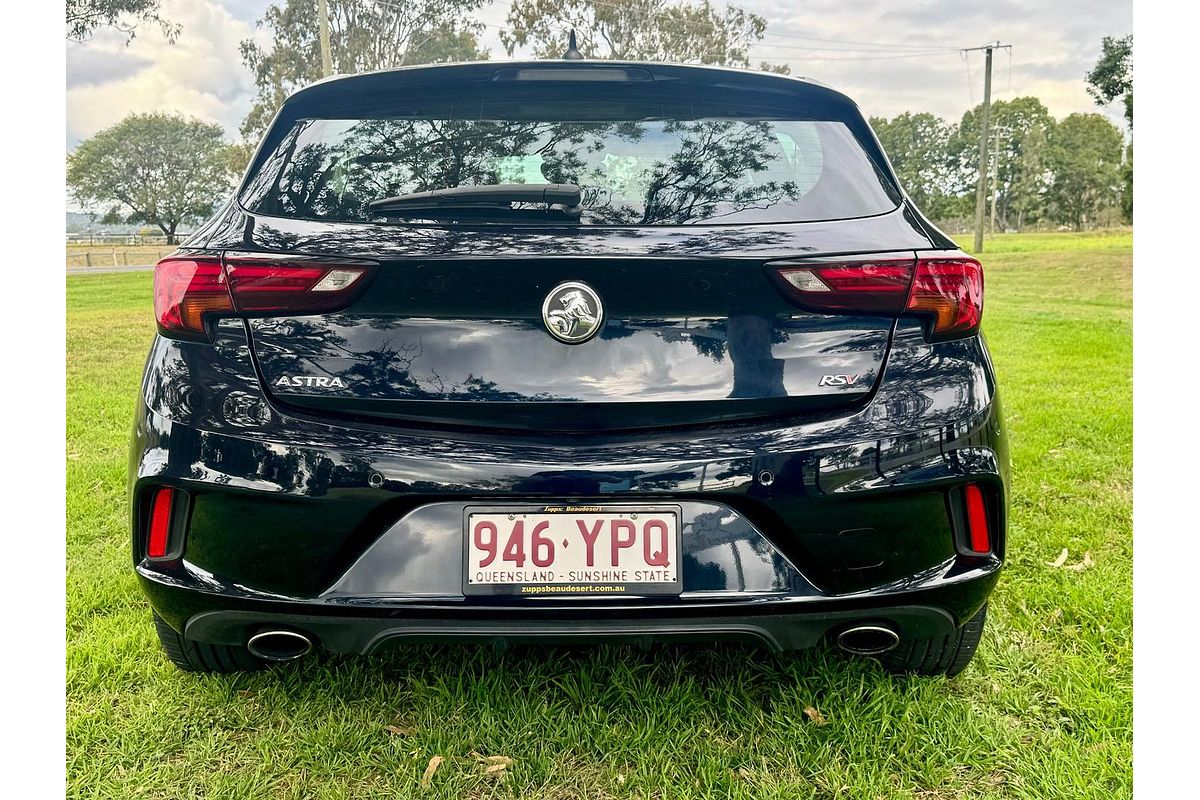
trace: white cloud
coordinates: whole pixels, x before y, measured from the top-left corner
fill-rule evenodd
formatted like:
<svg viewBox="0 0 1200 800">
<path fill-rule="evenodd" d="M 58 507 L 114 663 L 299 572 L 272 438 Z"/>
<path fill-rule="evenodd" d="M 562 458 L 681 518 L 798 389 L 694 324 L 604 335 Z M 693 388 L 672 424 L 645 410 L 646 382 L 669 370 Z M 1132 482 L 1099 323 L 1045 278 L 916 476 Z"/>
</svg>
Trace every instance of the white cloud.
<svg viewBox="0 0 1200 800">
<path fill-rule="evenodd" d="M 248 108 L 253 89 L 252 78 L 242 62 L 238 48 L 241 41 L 255 34 L 253 24 L 234 18 L 217 0 L 167 0 L 163 4 L 163 16 L 182 25 L 182 33 L 174 44 L 168 43 L 154 25 L 140 27 L 137 36 L 126 47 L 123 36 L 102 32 L 87 44 L 67 44 L 68 63 L 71 67 L 67 90 L 67 145 L 70 149 L 79 141 L 135 112 L 172 111 L 222 124 L 233 137 Z"/>
<path fill-rule="evenodd" d="M 1101 36 L 1126 34 L 1133 28 L 1128 0 L 997 0 L 987 3 L 942 0 L 896 3 L 879 0 L 807 0 L 802 4 L 781 3 L 777 0 L 733 0 L 768 19 L 768 36 L 752 50 L 752 59 L 790 64 L 793 74 L 816 78 L 848 93 L 869 114 L 891 116 L 906 110 L 930 111 L 953 121 L 982 97 L 982 56 L 972 53 L 968 69 L 955 49 L 997 38 L 1014 45 L 1010 85 L 1008 53 L 996 55 L 994 96 L 1001 99 L 1030 94 L 1040 97 L 1055 116 L 1098 110 L 1084 90 L 1083 76 L 1099 55 Z M 164 17 L 181 24 L 184 31 L 175 45 L 167 44 L 155 26 L 145 26 L 127 48 L 121 35 L 103 34 L 85 45 L 67 44 L 67 148 L 134 111 L 177 111 L 222 124 L 233 138 L 253 96 L 252 78 L 240 59 L 239 43 L 250 36 L 268 43 L 270 34 L 253 26 L 273 0 L 164 0 Z M 476 14 L 486 26 L 481 41 L 495 59 L 508 58 L 497 38 L 510 3 L 494 1 Z M 946 48 L 944 52 L 892 59 L 878 57 L 923 47 Z M 1119 125 L 1122 111 L 1116 106 L 1103 111 Z M 887 46 L 855 45 L 850 42 L 882 43 Z"/>
<path fill-rule="evenodd" d="M 768 19 L 768 36 L 752 52 L 753 58 L 790 64 L 793 74 L 818 79 L 850 94 L 868 114 L 891 116 L 906 111 L 930 111 L 954 122 L 983 97 L 983 54 L 970 53 L 966 64 L 957 49 L 996 40 L 1012 45 L 1010 82 L 1010 52 L 995 52 L 993 98 L 1002 99 L 1026 95 L 1039 96 L 1054 116 L 1098 110 L 1084 88 L 1083 77 L 1098 58 L 1103 35 L 1121 36 L 1132 31 L 1132 9 L 1128 0 L 997 0 L 988 3 L 959 0 L 896 3 L 877 0 L 813 0 L 787 7 L 775 0 L 741 0 L 742 5 Z M 908 56 L 903 52 L 920 48 L 941 49 L 945 52 Z M 1120 111 L 1108 111 L 1110 117 L 1120 122 Z M 882 43 L 874 46 L 850 43 Z"/>
</svg>

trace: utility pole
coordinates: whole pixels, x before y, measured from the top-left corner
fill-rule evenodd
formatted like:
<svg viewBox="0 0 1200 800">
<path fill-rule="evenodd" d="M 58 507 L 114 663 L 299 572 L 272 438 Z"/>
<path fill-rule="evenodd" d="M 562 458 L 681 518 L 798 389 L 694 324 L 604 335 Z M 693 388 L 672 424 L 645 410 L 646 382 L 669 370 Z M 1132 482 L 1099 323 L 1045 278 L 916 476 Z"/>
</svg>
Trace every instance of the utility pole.
<svg viewBox="0 0 1200 800">
<path fill-rule="evenodd" d="M 974 252 L 979 253 L 983 251 L 983 235 L 988 183 L 987 177 L 992 70 L 994 50 L 1012 47 L 1008 45 L 1001 45 L 998 41 L 976 48 L 968 48 L 963 51 L 984 50 L 986 55 L 984 93 L 982 108 L 979 147 L 979 162 L 976 201 L 974 248 Z"/>
<path fill-rule="evenodd" d="M 323 77 L 330 77 L 333 73 L 330 45 L 329 23 L 327 5 L 327 0 L 319 0 L 318 7 L 320 48 L 321 52 Z M 989 52 L 989 65 L 990 63 L 990 50 Z"/>
</svg>

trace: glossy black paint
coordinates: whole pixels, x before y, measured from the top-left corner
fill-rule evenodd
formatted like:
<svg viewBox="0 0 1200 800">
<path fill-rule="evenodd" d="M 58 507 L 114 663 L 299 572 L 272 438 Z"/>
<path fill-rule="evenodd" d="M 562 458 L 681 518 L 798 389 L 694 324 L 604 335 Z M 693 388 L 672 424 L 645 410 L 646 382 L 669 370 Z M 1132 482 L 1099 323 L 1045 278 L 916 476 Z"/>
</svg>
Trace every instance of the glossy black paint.
<svg viewBox="0 0 1200 800">
<path fill-rule="evenodd" d="M 380 263 L 377 280 L 351 309 L 325 316 L 218 320 L 209 343 L 156 338 L 148 357 L 129 454 L 133 562 L 151 602 L 172 627 L 231 641 L 262 622 L 305 621 L 334 649 L 361 652 L 376 647 L 377 620 L 388 620 L 386 636 L 404 635 L 406 619 L 436 639 L 456 620 L 498 620 L 495 635 L 562 621 L 653 619 L 659 631 L 702 617 L 786 617 L 803 635 L 756 628 L 759 639 L 805 644 L 854 619 L 890 619 L 907 631 L 962 623 L 978 610 L 995 584 L 1004 554 L 1008 456 L 994 376 L 982 335 L 931 344 L 915 318 L 814 315 L 789 306 L 765 275 L 773 260 L 861 253 L 916 253 L 955 247 L 904 201 L 894 212 L 855 220 L 771 225 L 536 229 L 324 223 L 252 215 L 232 202 L 185 245 L 197 251 L 339 255 Z M 460 588 L 462 507 L 476 502 L 652 501 L 678 502 L 684 508 L 686 565 L 681 596 L 611 600 L 464 597 Z M 584 277 L 610 299 L 605 330 L 578 348 L 556 342 L 538 327 L 541 296 L 560 279 Z M 185 490 L 189 499 L 185 551 L 178 561 L 149 563 L 143 559 L 147 494 L 162 484 Z M 995 524 L 996 550 L 985 557 L 965 553 L 952 511 L 952 494 L 967 481 L 985 485 Z M 342 395 L 274 387 L 279 376 L 300 372 L 354 377 Z M 816 376 L 843 370 L 867 376 L 858 387 L 816 387 Z M 373 633 L 338 638 L 337 624 Z"/>
<path fill-rule="evenodd" d="M 250 320 L 251 336 L 268 392 L 281 404 L 426 422 L 566 430 L 692 424 L 822 409 L 863 399 L 878 378 L 893 321 L 882 316 L 829 316 L 800 311 L 783 298 L 768 273 L 779 257 L 830 256 L 861 248 L 879 228 L 889 230 L 904 217 L 902 210 L 884 217 L 844 221 L 837 236 L 823 223 L 795 224 L 751 234 L 756 239 L 781 238 L 774 247 L 756 252 L 743 235 L 749 226 L 711 227 L 704 251 L 663 256 L 661 245 L 644 244 L 655 257 L 633 257 L 623 245 L 630 230 L 642 234 L 650 229 L 606 229 L 582 245 L 577 230 L 494 233 L 487 225 L 466 240 L 447 240 L 444 246 L 461 248 L 458 257 L 420 253 L 428 227 L 307 223 L 320 246 L 376 261 L 382 266 L 369 292 L 343 315 Z M 586 348 L 563 347 L 545 334 L 537 299 L 563 279 L 583 280 L 602 296 L 609 319 L 600 335 Z M 239 252 L 255 251 L 273 239 L 254 220 L 238 227 L 245 238 L 221 245 Z M 276 387 L 282 377 L 295 374 L 341 376 L 347 388 Z M 871 249 L 902 257 L 931 244 L 909 224 L 906 235 L 881 240 L 908 250 Z M 861 376 L 854 385 L 820 386 L 820 377 L 831 372 Z M 657 232 L 659 241 L 670 241 L 679 229 Z"/>
<path fill-rule="evenodd" d="M 158 610 L 182 627 L 196 595 L 164 591 L 172 585 L 221 597 L 236 608 L 262 603 L 327 604 L 354 582 L 347 575 L 366 550 L 415 509 L 452 498 L 691 498 L 721 501 L 763 532 L 771 547 L 805 577 L 786 594 L 815 600 L 869 599 L 886 606 L 896 594 L 954 588 L 967 599 L 951 611 L 961 622 L 986 598 L 1004 550 L 984 560 L 957 554 L 945 509 L 947 490 L 971 479 L 987 482 L 1003 506 L 1007 458 L 995 389 L 981 338 L 927 344 L 918 324 L 901 324 L 883 378 L 871 403 L 853 412 L 829 417 L 694 430 L 683 436 L 667 433 L 538 436 L 342 425 L 279 413 L 260 391 L 248 362 L 244 328 L 232 321 L 222 323 L 215 346 L 158 339 L 151 355 L 132 451 L 132 495 L 144 499 L 143 487 L 164 484 L 184 488 L 193 497 L 187 555 L 180 563 L 138 567 Z M 715 586 L 712 574 L 688 575 L 690 591 L 728 590 L 727 602 L 746 590 L 737 580 Z M 394 595 L 386 605 L 394 607 L 425 598 Z M 755 479 L 766 469 L 776 477 L 768 488 Z"/>
</svg>

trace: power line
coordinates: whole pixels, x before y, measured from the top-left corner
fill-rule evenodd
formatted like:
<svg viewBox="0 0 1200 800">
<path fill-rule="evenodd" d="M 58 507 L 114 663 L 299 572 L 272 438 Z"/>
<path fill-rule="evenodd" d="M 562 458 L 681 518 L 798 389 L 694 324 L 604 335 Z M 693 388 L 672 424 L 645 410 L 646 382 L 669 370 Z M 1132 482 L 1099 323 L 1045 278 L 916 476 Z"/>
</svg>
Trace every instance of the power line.
<svg viewBox="0 0 1200 800">
<path fill-rule="evenodd" d="M 853 48 L 831 48 L 810 46 L 799 43 L 792 45 L 787 45 L 756 42 L 751 45 L 762 48 L 785 49 L 820 52 L 861 53 L 880 55 L 886 55 L 894 52 L 884 48 L 869 49 Z M 907 53 L 913 55 L 952 52 L 959 52 L 960 48 L 935 48 L 929 47 L 917 51 L 909 50 L 898 50 L 894 53 Z"/>
<path fill-rule="evenodd" d="M 763 36 L 786 38 L 790 40 L 801 39 L 799 40 L 839 44 L 862 45 L 890 49 L 925 49 L 931 45 L 917 45 L 898 43 L 872 42 L 814 37 L 785 33 L 766 31 Z M 943 49 L 960 49 L 957 47 L 949 47 Z"/>
<path fill-rule="evenodd" d="M 887 54 L 864 56 L 831 57 L 827 56 L 806 56 L 801 54 L 802 51 L 793 51 L 797 58 L 807 61 L 818 61 L 837 62 L 883 60 L 891 60 L 909 58 L 925 57 L 935 55 L 943 55 L 958 52 L 957 50 L 938 50 L 912 53 Z"/>
</svg>

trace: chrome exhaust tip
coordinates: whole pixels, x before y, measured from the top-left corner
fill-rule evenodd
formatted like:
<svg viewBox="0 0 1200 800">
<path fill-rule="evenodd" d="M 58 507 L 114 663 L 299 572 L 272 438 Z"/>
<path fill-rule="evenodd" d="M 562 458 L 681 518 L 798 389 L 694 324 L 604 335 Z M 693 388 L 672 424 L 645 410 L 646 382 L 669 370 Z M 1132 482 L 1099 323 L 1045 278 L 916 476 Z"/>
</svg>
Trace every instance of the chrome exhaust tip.
<svg viewBox="0 0 1200 800">
<path fill-rule="evenodd" d="M 253 635 L 247 642 L 247 648 L 251 654 L 266 661 L 279 662 L 293 661 L 301 658 L 313 651 L 313 644 L 309 636 L 290 630 L 266 630 Z"/>
<path fill-rule="evenodd" d="M 898 634 L 890 628 L 877 625 L 860 625 L 845 630 L 838 634 L 836 641 L 838 647 L 847 652 L 859 655 L 877 655 L 890 651 L 898 645 L 900 640 Z"/>
</svg>

